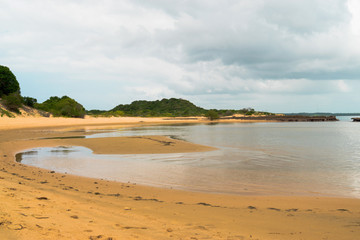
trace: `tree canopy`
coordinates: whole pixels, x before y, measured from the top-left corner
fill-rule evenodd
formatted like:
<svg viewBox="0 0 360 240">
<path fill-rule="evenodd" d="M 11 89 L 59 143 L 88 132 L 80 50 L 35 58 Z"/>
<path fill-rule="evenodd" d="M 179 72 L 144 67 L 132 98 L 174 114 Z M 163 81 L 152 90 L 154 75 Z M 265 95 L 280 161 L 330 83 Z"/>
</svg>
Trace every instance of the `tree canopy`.
<svg viewBox="0 0 360 240">
<path fill-rule="evenodd" d="M 20 93 L 20 87 L 18 82 L 15 76 L 8 67 L 0 65 L 0 97 L 4 95 L 9 95 L 9 94 L 17 92 Z"/>
<path fill-rule="evenodd" d="M 204 115 L 208 118 L 208 119 L 212 121 L 215 120 L 219 119 L 220 117 L 218 112 L 214 109 L 210 110 Z"/>
</svg>

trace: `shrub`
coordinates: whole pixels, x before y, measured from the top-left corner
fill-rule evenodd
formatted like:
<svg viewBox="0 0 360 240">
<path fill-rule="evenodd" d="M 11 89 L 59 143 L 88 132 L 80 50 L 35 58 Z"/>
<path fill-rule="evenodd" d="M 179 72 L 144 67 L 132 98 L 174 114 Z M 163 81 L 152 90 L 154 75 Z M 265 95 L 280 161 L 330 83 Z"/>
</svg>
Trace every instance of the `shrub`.
<svg viewBox="0 0 360 240">
<path fill-rule="evenodd" d="M 84 107 L 73 99 L 67 96 L 63 96 L 62 98 L 56 97 L 51 97 L 47 100 L 44 102 L 40 104 L 35 104 L 35 107 L 41 110 L 43 110 L 51 113 L 55 116 L 58 117 L 62 116 L 64 117 L 68 117 L 83 118 L 85 115 L 85 111 Z"/>
<path fill-rule="evenodd" d="M 11 113 L 5 110 L 0 108 L 0 116 L 3 117 L 4 115 L 11 118 L 12 118 L 16 117 Z"/>
<path fill-rule="evenodd" d="M 20 113 L 19 109 L 22 105 L 22 99 L 19 93 L 15 92 L 5 96 L 3 96 L 3 103 L 8 110 L 13 112 Z"/>
</svg>

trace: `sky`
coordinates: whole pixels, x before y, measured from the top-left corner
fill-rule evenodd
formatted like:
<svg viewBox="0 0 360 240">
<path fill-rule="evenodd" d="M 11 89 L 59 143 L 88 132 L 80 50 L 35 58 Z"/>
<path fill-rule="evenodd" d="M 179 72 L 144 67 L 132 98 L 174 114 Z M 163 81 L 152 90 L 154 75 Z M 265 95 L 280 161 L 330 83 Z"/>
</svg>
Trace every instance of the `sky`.
<svg viewBox="0 0 360 240">
<path fill-rule="evenodd" d="M 126 104 L 136 100 L 155 100 L 174 97 L 186 99 L 201 107 L 223 109 L 239 109 L 249 107 L 264 111 L 277 112 L 360 112 L 360 0 L 207 0 L 62 0 L 55 1 L 37 0 L 0 0 L 0 65 L 8 66 L 16 76 L 20 84 L 22 96 L 36 97 L 40 103 L 52 96 L 68 95 L 84 105 L 86 109 L 110 109 L 119 104 Z"/>
</svg>

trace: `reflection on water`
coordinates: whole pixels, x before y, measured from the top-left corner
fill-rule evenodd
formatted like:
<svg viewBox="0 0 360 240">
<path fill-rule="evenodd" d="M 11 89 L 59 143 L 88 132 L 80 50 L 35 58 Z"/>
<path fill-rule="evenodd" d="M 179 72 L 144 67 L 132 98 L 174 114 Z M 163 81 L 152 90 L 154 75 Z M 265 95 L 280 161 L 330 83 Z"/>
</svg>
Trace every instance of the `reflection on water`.
<svg viewBox="0 0 360 240">
<path fill-rule="evenodd" d="M 84 136 L 68 136 L 64 137 L 53 137 L 45 138 L 41 138 L 39 139 L 47 140 L 62 139 L 72 139 L 87 138 Z"/>
<path fill-rule="evenodd" d="M 199 191 L 239 194 L 264 194 L 329 195 L 355 197 L 360 197 L 360 123 L 343 122 L 309 123 L 246 123 L 207 125 L 200 124 L 168 126 L 154 126 L 116 129 L 107 133 L 101 132 L 85 137 L 105 137 L 151 135 L 166 135 L 192 142 L 216 147 L 220 150 L 202 153 L 160 154 L 126 155 L 94 155 L 89 149 L 81 147 L 36 148 L 16 156 L 18 161 L 21 157 L 23 163 L 61 172 L 66 172 L 86 176 L 122 181 L 127 181 L 157 186 Z"/>
<path fill-rule="evenodd" d="M 23 158 L 26 158 L 24 157 L 29 156 L 38 155 L 38 151 L 34 150 L 30 150 L 30 151 L 23 152 L 16 154 L 15 158 L 16 162 L 21 162 Z"/>
<path fill-rule="evenodd" d="M 360 116 L 336 116 L 336 118 L 340 121 L 353 122 L 352 118 L 356 118 L 360 117 Z"/>
</svg>

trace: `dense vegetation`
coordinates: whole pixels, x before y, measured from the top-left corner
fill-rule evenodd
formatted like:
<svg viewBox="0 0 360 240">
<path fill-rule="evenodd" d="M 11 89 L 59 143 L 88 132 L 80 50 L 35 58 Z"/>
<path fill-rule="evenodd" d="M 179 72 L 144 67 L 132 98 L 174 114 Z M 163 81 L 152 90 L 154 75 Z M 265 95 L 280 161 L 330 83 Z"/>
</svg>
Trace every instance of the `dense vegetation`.
<svg viewBox="0 0 360 240">
<path fill-rule="evenodd" d="M 9 111 L 15 112 L 16 113 L 20 113 L 19 109 L 22 105 L 22 99 L 19 93 L 15 92 L 8 95 L 4 95 L 2 99 L 3 99 L 3 103 Z"/>
<path fill-rule="evenodd" d="M 124 113 L 124 115 L 129 116 L 156 117 L 165 116 L 169 117 L 190 116 L 197 116 L 205 114 L 206 110 L 200 107 L 195 106 L 194 104 L 186 100 L 182 99 L 171 98 L 169 99 L 165 99 L 153 101 L 135 101 L 130 104 L 120 105 L 117 106 L 111 110 L 113 112 L 120 111 Z"/>
<path fill-rule="evenodd" d="M 65 116 L 63 117 L 68 117 L 83 118 L 85 115 L 85 111 L 84 107 L 73 99 L 67 96 L 64 96 L 60 98 L 55 96 L 53 96 L 44 102 L 40 104 L 36 103 L 35 106 L 38 109 L 48 112 L 52 114 L 56 117 Z"/>
<path fill-rule="evenodd" d="M 8 67 L 0 65 L 0 97 L 5 96 L 3 95 L 8 95 L 12 93 L 20 93 L 20 87 L 18 82 L 15 76 Z"/>
<path fill-rule="evenodd" d="M 37 100 L 36 98 L 28 97 L 22 97 L 22 100 L 24 101 L 22 101 L 24 105 L 31 107 L 35 107 L 36 102 L 37 104 Z"/>
<path fill-rule="evenodd" d="M 2 98 L 2 102 L 4 105 L 8 110 L 16 113 L 20 113 L 19 109 L 22 105 L 22 98 L 20 94 L 20 86 L 15 76 L 8 67 L 0 65 L 0 97 Z M 2 111 L 1 115 L 5 115 L 10 116 L 6 112 Z"/>
<path fill-rule="evenodd" d="M 251 108 L 245 108 L 238 110 L 219 110 L 215 109 L 207 110 L 203 108 L 197 106 L 187 100 L 181 99 L 171 98 L 169 99 L 165 99 L 153 101 L 147 101 L 143 100 L 139 101 L 135 101 L 130 104 L 122 104 L 117 106 L 109 111 L 97 110 L 93 110 L 87 111 L 87 114 L 95 116 L 109 117 L 114 116 L 155 117 L 178 117 L 201 116 L 206 116 L 208 119 L 213 120 L 219 119 L 221 117 L 230 116 L 236 114 L 241 114 L 250 116 L 253 115 L 269 115 L 272 113 L 262 112 L 258 112 Z"/>
</svg>

